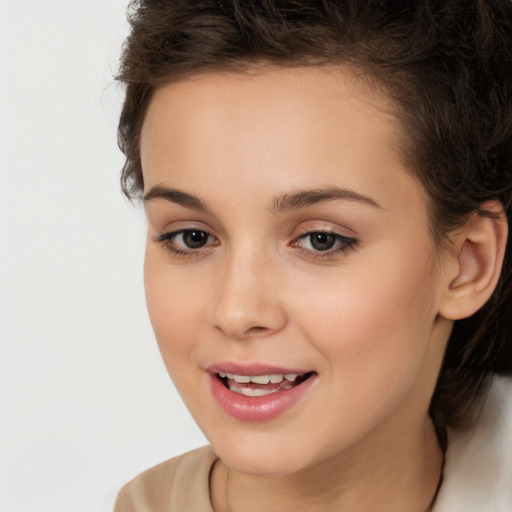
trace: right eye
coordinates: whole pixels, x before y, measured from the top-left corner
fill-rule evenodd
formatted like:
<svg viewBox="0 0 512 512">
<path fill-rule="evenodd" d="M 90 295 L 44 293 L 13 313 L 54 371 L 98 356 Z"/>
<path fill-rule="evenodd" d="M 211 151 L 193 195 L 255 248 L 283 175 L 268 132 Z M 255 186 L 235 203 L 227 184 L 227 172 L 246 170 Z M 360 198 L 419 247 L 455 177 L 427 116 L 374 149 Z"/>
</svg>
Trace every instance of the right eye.
<svg viewBox="0 0 512 512">
<path fill-rule="evenodd" d="M 188 255 L 195 255 L 203 249 L 205 249 L 210 246 L 218 245 L 218 240 L 206 231 L 198 229 L 185 229 L 167 233 L 161 233 L 156 237 L 156 241 L 160 243 L 169 250 L 171 254 L 183 256 Z"/>
</svg>

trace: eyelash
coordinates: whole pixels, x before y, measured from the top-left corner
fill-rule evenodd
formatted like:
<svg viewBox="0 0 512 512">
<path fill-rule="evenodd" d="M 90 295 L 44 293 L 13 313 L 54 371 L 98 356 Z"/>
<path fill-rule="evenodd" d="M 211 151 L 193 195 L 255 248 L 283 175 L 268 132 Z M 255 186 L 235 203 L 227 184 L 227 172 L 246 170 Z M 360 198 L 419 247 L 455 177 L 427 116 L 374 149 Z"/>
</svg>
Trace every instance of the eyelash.
<svg viewBox="0 0 512 512">
<path fill-rule="evenodd" d="M 305 232 L 291 242 L 290 246 L 296 248 L 303 254 L 311 259 L 320 260 L 326 260 L 333 259 L 339 254 L 345 254 L 356 248 L 359 243 L 357 239 L 345 236 L 335 232 L 327 230 L 317 230 L 319 229 Z M 218 245 L 218 242 L 213 244 L 208 244 L 208 241 L 216 238 L 205 230 L 193 229 L 183 229 L 171 232 L 162 232 L 155 237 L 155 242 L 162 244 L 174 257 L 192 258 L 200 256 L 212 246 Z M 207 239 L 205 245 L 201 246 L 196 249 L 192 248 L 184 249 L 176 247 L 174 240 L 179 236 L 184 236 L 188 233 L 191 234 L 195 232 L 206 235 Z M 333 248 L 329 248 L 325 250 L 308 249 L 300 246 L 299 241 L 309 239 L 311 244 L 312 240 L 311 237 L 315 235 L 326 235 L 333 238 Z"/>
<path fill-rule="evenodd" d="M 325 260 L 334 259 L 337 255 L 348 253 L 356 248 L 359 242 L 357 239 L 345 236 L 332 231 L 318 229 L 316 230 L 306 231 L 292 242 L 292 247 L 298 247 L 303 254 L 310 258 L 317 260 Z M 313 235 L 326 235 L 332 237 L 334 240 L 334 248 L 330 248 L 325 250 L 318 250 L 302 248 L 298 245 L 298 242 L 309 238 L 311 243 Z"/>
</svg>

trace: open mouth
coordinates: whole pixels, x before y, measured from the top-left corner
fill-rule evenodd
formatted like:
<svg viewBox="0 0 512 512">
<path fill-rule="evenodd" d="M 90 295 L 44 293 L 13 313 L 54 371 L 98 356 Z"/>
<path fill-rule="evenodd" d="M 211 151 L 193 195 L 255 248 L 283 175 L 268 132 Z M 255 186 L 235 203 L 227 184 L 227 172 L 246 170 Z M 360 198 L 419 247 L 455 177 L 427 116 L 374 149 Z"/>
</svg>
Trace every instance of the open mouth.
<svg viewBox="0 0 512 512">
<path fill-rule="evenodd" d="M 235 393 L 250 397 L 254 397 L 263 396 L 291 389 L 299 385 L 315 374 L 315 372 L 309 372 L 302 374 L 278 374 L 256 375 L 242 375 L 223 372 L 217 372 L 217 376 L 226 388 Z"/>
</svg>

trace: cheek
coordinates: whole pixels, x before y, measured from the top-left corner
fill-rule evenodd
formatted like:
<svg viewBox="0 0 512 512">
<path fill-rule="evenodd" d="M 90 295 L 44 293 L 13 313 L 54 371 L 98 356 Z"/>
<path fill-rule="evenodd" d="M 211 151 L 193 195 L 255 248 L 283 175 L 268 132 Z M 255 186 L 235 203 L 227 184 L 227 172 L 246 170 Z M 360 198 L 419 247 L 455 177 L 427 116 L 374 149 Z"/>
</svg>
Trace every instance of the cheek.
<svg viewBox="0 0 512 512">
<path fill-rule="evenodd" d="M 328 286 L 316 287 L 318 293 L 313 293 L 314 287 L 310 287 L 308 296 L 296 292 L 295 297 L 305 297 L 297 308 L 303 311 L 298 316 L 303 318 L 302 327 L 303 332 L 315 345 L 332 367 L 343 368 L 341 374 L 360 379 L 366 374 L 381 374 L 393 378 L 392 373 L 417 370 L 427 346 L 435 318 L 434 295 L 428 276 L 430 271 L 428 262 L 410 258 L 391 268 L 383 265 L 380 272 L 378 263 L 364 266 L 364 271 L 359 272 L 357 268 L 350 269 L 336 280 L 331 280 Z"/>
<path fill-rule="evenodd" d="M 144 266 L 144 281 L 147 305 L 150 318 L 161 355 L 168 373 L 181 396 L 199 425 L 203 424 L 201 420 L 215 415 L 215 405 L 207 397 L 204 386 L 197 385 L 205 379 L 197 360 L 198 350 L 201 345 L 200 341 L 207 339 L 204 320 L 207 316 L 207 308 L 211 301 L 205 287 L 204 280 L 186 272 L 182 267 L 168 264 L 162 256 L 147 249 Z"/>
<path fill-rule="evenodd" d="M 191 350 L 190 341 L 192 332 L 197 323 L 198 311 L 201 307 L 201 294 L 195 293 L 197 284 L 192 278 L 188 279 L 183 272 L 176 271 L 159 255 L 153 255 L 149 249 L 146 253 L 144 268 L 144 282 L 147 305 L 150 318 L 156 338 L 165 363 L 169 370 L 173 362 L 186 355 Z"/>
<path fill-rule="evenodd" d="M 422 402 L 423 392 L 430 385 L 428 348 L 433 325 L 433 307 L 432 294 L 423 278 L 423 272 L 409 272 L 406 280 L 395 275 L 381 276 L 377 280 L 371 275 L 367 279 L 346 278 L 342 288 L 310 297 L 301 304 L 303 322 L 301 324 L 302 333 L 315 348 L 324 364 L 320 369 L 326 387 L 325 394 L 329 402 L 322 405 L 317 414 L 330 415 L 322 427 L 315 426 L 320 436 L 337 440 L 342 445 L 373 429 L 397 410 L 401 410 L 400 416 L 405 424 L 418 413 L 422 415 L 428 403 Z M 338 426 L 343 425 L 343 434 Z"/>
</svg>

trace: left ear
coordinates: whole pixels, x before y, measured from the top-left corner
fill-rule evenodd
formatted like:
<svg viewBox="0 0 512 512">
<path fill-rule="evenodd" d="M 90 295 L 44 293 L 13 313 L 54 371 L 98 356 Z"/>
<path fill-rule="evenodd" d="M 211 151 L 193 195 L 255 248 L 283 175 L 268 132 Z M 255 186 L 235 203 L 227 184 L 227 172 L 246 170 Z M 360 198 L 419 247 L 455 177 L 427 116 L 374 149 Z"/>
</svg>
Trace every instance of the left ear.
<svg viewBox="0 0 512 512">
<path fill-rule="evenodd" d="M 491 216 L 480 213 L 475 213 L 460 230 L 453 235 L 455 248 L 447 257 L 454 265 L 448 265 L 450 270 L 441 303 L 439 313 L 447 319 L 456 320 L 471 316 L 485 304 L 492 294 L 497 284 L 500 275 L 504 257 L 508 230 L 507 219 L 500 201 L 487 201 L 480 206 L 480 212 L 488 212 Z"/>
</svg>

